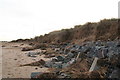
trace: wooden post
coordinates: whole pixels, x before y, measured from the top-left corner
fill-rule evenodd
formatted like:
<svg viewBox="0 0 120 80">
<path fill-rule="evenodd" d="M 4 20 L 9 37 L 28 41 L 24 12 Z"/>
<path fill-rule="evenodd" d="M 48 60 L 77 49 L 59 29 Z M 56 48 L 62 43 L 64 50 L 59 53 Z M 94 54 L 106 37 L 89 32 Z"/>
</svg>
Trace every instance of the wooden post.
<svg viewBox="0 0 120 80">
<path fill-rule="evenodd" d="M 78 60 L 80 53 L 81 52 L 79 52 L 76 58 L 76 62 Z"/>
<path fill-rule="evenodd" d="M 95 58 L 89 70 L 89 72 L 92 72 L 95 68 L 97 63 L 98 57 L 95 57 Z"/>
</svg>

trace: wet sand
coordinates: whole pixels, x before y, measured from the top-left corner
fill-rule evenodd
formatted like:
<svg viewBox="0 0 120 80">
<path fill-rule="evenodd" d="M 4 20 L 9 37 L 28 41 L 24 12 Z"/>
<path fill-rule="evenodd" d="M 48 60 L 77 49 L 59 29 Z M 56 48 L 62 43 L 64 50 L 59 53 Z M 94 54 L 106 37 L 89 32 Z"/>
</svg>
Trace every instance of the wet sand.
<svg viewBox="0 0 120 80">
<path fill-rule="evenodd" d="M 44 58 L 44 55 L 40 56 L 38 54 L 38 56 L 34 58 L 33 57 L 29 57 L 24 53 L 30 52 L 28 51 L 21 51 L 22 48 L 26 46 L 30 46 L 26 44 L 22 45 L 21 44 L 23 43 L 14 43 L 2 42 L 2 47 L 3 45 L 2 50 L 2 71 L 1 69 L 2 73 L 2 78 L 30 78 L 31 72 L 47 72 L 48 70 L 47 68 L 43 68 L 32 66 L 27 66 L 19 67 L 19 65 L 27 64 L 33 62 L 37 61 L 41 59 L 48 60 Z M 33 51 L 40 51 L 40 49 L 36 50 Z M 36 68 L 38 69 L 35 69 Z"/>
</svg>

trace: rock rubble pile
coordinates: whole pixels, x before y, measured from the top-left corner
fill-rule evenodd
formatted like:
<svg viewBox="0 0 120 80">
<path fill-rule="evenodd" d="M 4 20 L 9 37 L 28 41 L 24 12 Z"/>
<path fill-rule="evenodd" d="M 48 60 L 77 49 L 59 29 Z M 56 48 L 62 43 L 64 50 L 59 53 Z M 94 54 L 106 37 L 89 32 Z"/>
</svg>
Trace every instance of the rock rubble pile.
<svg viewBox="0 0 120 80">
<path fill-rule="evenodd" d="M 103 41 L 89 42 L 85 42 L 79 45 L 77 44 L 71 44 L 69 43 L 57 45 L 51 45 L 51 49 L 55 51 L 55 52 L 59 54 L 60 55 L 56 56 L 54 55 L 51 59 L 51 60 L 44 62 L 46 63 L 42 66 L 49 68 L 55 68 L 55 70 L 49 73 L 55 73 L 54 74 L 55 78 L 120 78 L 120 45 L 120 41 L 118 40 L 114 41 L 109 41 L 101 42 Z M 44 75 L 43 74 L 40 74 L 38 78 L 39 78 Z M 60 69 L 59 70 L 59 71 L 56 70 Z M 44 74 L 47 75 L 48 73 L 47 74 Z M 44 78 L 46 78 L 45 76 Z"/>
</svg>

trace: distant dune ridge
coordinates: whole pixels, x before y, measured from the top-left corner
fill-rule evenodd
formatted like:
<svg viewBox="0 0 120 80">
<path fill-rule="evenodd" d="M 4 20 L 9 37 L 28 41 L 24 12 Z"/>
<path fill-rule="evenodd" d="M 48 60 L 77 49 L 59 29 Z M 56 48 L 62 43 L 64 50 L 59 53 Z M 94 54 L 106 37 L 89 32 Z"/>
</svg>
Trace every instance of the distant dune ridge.
<svg viewBox="0 0 120 80">
<path fill-rule="evenodd" d="M 105 41 L 110 40 L 114 40 L 118 38 L 120 38 L 120 20 L 118 19 L 114 19 L 114 18 L 112 19 L 107 19 L 101 20 L 101 21 L 97 23 L 93 23 L 89 22 L 83 25 L 77 25 L 73 27 L 75 28 L 67 29 L 63 29 L 59 31 L 55 31 L 48 33 L 50 34 L 46 34 L 43 36 L 44 35 L 38 36 L 34 37 L 36 38 L 28 39 L 23 39 L 25 40 L 21 39 L 11 41 L 13 42 L 19 42 L 23 41 L 32 42 L 49 43 L 54 43 L 69 42 L 78 43 L 86 41 L 93 41 L 100 40 Z"/>
</svg>

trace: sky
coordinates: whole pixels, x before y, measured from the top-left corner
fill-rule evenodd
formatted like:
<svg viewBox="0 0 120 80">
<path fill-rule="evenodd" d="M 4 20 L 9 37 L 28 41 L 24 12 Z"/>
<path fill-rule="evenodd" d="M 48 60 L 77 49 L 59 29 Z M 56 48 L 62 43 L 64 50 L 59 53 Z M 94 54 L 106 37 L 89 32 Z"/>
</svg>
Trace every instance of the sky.
<svg viewBox="0 0 120 80">
<path fill-rule="evenodd" d="M 52 31 L 57 30 L 63 29 L 70 28 L 74 27 L 75 25 L 84 24 L 88 22 L 98 22 L 103 19 L 118 18 L 118 4 L 119 0 L 0 0 L 0 41 L 9 41 L 18 39 L 22 38 L 23 39 L 28 38 L 32 38 L 36 36 L 43 35 Z"/>
</svg>

